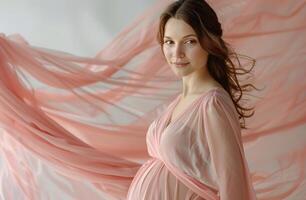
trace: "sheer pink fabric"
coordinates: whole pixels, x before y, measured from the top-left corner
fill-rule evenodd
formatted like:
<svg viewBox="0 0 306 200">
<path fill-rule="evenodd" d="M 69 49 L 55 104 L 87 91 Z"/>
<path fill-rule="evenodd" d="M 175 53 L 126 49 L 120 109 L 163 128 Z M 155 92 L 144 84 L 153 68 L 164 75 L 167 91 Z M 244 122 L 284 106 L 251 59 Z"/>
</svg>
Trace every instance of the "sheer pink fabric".
<svg viewBox="0 0 306 200">
<path fill-rule="evenodd" d="M 253 188 L 243 150 L 241 138 L 241 133 L 238 115 L 228 93 L 222 88 L 211 89 L 192 102 L 177 118 L 169 124 L 171 114 L 176 104 L 178 103 L 180 94 L 164 113 L 151 123 L 148 129 L 147 136 L 147 142 L 149 154 L 152 158 L 146 162 L 136 175 L 130 187 L 128 195 L 128 200 L 136 199 L 143 200 L 171 199 L 182 200 L 193 200 L 197 199 L 214 200 L 218 199 L 227 200 L 234 200 L 256 199 L 256 195 Z"/>
<path fill-rule="evenodd" d="M 306 2 L 297 0 L 289 1 L 255 0 L 219 0 L 209 2 L 216 11 L 223 26 L 225 40 L 234 46 L 237 52 L 253 57 L 257 60 L 252 79 L 239 78 L 242 84 L 250 82 L 263 90 L 245 94 L 248 98 L 247 105 L 256 107 L 254 116 L 245 120 L 249 130 L 241 130 L 241 140 L 232 107 L 227 100 L 226 94 L 220 95 L 208 95 L 194 104 L 202 108 L 196 112 L 195 127 L 189 127 L 187 137 L 192 135 L 201 138 L 194 143 L 193 151 L 180 149 L 180 154 L 163 150 L 168 146 L 166 142 L 176 124 L 170 124 L 163 133 L 164 143 L 151 145 L 152 127 L 157 127 L 156 121 L 162 116 L 167 117 L 180 90 L 180 83 L 167 65 L 155 39 L 159 14 L 170 1 L 161 1 L 148 10 L 122 32 L 93 58 L 85 58 L 67 53 L 29 45 L 20 35 L 0 36 L 0 116 L 1 156 L 3 160 L 1 172 L 1 199 L 89 199 L 127 199 L 129 195 L 137 195 L 137 184 L 143 171 L 152 166 L 162 174 L 182 188 L 180 192 L 193 196 L 197 195 L 204 199 L 218 199 L 218 191 L 222 200 L 231 198 L 235 191 L 245 191 L 245 195 L 252 195 L 251 182 L 258 199 L 276 200 L 281 199 L 302 199 L 306 196 L 305 192 L 306 136 L 305 132 L 306 112 L 305 98 L 306 80 L 305 63 L 306 42 L 304 37 L 306 30 Z M 192 160 L 204 159 L 198 163 L 176 159 L 171 154 L 188 156 Z M 165 125 L 159 122 L 160 130 L 154 132 L 161 134 Z M 234 155 L 237 162 L 230 162 L 228 154 Z M 225 142 L 228 146 L 219 149 L 218 143 Z M 205 162 L 209 157 L 206 152 L 210 152 L 211 162 Z M 226 133 L 233 136 L 224 141 Z M 237 174 L 233 180 L 228 174 Z M 192 129 L 199 130 L 198 134 L 192 133 Z M 236 154 L 230 154 L 226 149 L 230 149 Z M 238 185 L 230 184 L 236 181 Z"/>
</svg>

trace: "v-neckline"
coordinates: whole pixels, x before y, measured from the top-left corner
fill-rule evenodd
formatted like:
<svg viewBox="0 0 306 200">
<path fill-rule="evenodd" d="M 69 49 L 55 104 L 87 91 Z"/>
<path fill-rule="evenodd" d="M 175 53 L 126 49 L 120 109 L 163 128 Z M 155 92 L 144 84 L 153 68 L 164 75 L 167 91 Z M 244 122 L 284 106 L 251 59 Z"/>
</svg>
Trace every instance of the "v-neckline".
<svg viewBox="0 0 306 200">
<path fill-rule="evenodd" d="M 215 87 L 211 89 L 210 89 L 197 97 L 182 111 L 177 115 L 176 119 L 173 120 L 172 117 L 173 112 L 177 105 L 178 105 L 179 101 L 181 98 L 182 94 L 179 94 L 175 100 L 174 105 L 173 105 L 168 113 L 165 123 L 164 130 L 166 130 L 167 129 L 178 121 L 179 121 L 182 116 L 191 108 L 192 108 L 195 103 L 196 103 L 203 97 L 214 91 L 217 91 L 219 89 L 223 89 L 219 87 Z"/>
</svg>

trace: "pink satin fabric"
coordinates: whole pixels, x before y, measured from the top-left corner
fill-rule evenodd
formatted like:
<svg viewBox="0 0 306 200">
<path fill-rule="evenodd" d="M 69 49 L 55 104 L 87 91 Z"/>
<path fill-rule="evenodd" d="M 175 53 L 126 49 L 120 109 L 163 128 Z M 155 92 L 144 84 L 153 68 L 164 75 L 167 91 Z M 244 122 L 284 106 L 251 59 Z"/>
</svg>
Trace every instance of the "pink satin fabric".
<svg viewBox="0 0 306 200">
<path fill-rule="evenodd" d="M 251 83 L 262 90 L 246 92 L 241 99 L 247 107 L 255 107 L 255 114 L 246 120 L 247 130 L 239 130 L 237 120 L 227 94 L 223 90 L 214 91 L 200 98 L 177 120 L 183 123 L 173 122 L 166 128 L 167 120 L 179 96 L 181 83 L 168 66 L 156 41 L 156 34 L 159 15 L 171 1 L 162 0 L 154 5 L 127 27 L 93 58 L 86 58 L 46 48 L 31 46 L 22 35 L 0 35 L 0 154 L 2 161 L 0 179 L 0 198 L 9 200 L 22 199 L 99 199 L 158 198 L 151 195 L 155 188 L 164 199 L 172 197 L 183 198 L 215 199 L 244 198 L 255 199 L 253 190 L 258 200 L 296 200 L 305 198 L 306 184 L 305 167 L 306 161 L 306 78 L 305 58 L 306 46 L 306 2 L 298 0 L 220 0 L 208 1 L 219 16 L 224 32 L 224 38 L 237 52 L 257 59 L 251 77 L 238 76 L 241 84 Z M 250 65 L 242 59 L 243 66 L 248 69 Z M 234 196 L 238 190 L 243 191 L 240 197 Z M 166 185 L 157 184 L 164 179 Z M 151 183 L 160 187 L 150 187 Z"/>
</svg>

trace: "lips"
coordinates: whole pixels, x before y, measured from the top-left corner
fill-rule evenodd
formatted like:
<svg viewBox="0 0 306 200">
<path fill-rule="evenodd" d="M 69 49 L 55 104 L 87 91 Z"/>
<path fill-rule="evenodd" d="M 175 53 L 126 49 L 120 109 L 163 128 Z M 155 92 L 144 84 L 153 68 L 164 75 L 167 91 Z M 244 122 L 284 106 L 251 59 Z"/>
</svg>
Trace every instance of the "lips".
<svg viewBox="0 0 306 200">
<path fill-rule="evenodd" d="M 179 62 L 175 62 L 172 64 L 179 65 L 185 65 L 190 63 L 185 62 L 187 63 Z"/>
<path fill-rule="evenodd" d="M 173 62 L 172 64 L 176 66 L 177 67 L 183 67 L 188 65 L 190 63 L 186 62 Z"/>
</svg>

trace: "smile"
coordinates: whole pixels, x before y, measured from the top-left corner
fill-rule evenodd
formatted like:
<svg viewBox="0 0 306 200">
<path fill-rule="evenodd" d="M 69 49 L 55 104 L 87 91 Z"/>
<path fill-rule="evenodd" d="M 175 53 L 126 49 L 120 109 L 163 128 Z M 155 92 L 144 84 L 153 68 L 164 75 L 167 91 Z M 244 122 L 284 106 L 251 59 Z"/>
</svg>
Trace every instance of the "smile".
<svg viewBox="0 0 306 200">
<path fill-rule="evenodd" d="M 188 65 L 190 63 L 171 63 L 177 67 L 183 67 Z"/>
</svg>

